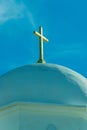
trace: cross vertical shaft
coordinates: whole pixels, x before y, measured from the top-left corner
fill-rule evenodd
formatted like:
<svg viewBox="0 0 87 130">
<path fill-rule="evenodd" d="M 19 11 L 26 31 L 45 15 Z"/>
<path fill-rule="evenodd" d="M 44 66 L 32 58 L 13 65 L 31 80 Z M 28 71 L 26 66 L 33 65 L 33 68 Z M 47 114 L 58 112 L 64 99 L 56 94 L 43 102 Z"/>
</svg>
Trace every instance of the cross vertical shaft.
<svg viewBox="0 0 87 130">
<path fill-rule="evenodd" d="M 44 61 L 43 50 L 43 38 L 41 37 L 39 37 L 40 47 L 40 55 L 38 63 L 39 62 L 41 61 L 42 63 Z M 43 28 L 41 27 L 39 27 L 39 31 L 42 36 L 43 36 Z"/>
<path fill-rule="evenodd" d="M 39 49 L 39 55 L 40 53 L 38 63 L 45 63 L 43 51 L 43 41 L 46 42 L 48 42 L 48 39 L 43 36 L 43 29 L 40 25 L 39 29 L 39 33 L 35 31 L 34 34 L 39 37 L 39 45 L 40 43 L 39 47 L 40 51 Z"/>
</svg>

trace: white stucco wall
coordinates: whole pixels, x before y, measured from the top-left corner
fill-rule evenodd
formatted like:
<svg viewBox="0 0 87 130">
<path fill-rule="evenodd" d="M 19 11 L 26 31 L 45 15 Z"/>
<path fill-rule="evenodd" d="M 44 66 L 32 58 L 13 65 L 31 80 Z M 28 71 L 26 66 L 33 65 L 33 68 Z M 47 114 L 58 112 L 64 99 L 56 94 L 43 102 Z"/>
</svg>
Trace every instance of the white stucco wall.
<svg viewBox="0 0 87 130">
<path fill-rule="evenodd" d="M 9 105 L 11 106 L 0 108 L 0 130 L 87 130 L 87 108 L 85 107 L 77 107 L 59 106 L 55 105 L 41 104 L 21 103 L 17 103 L 13 104 Z"/>
<path fill-rule="evenodd" d="M 20 106 L 10 105 L 12 106 L 8 106 L 6 107 L 0 108 L 0 130 L 19 130 L 19 108 L 18 107 Z"/>
</svg>

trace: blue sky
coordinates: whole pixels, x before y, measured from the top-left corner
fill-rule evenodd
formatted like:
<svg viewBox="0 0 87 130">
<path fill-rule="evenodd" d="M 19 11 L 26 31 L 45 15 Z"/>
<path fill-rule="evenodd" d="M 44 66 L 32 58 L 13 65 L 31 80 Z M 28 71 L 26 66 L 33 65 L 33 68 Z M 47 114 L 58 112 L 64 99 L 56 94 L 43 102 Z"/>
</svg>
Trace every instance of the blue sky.
<svg viewBox="0 0 87 130">
<path fill-rule="evenodd" d="M 44 35 L 49 39 L 49 43 L 44 43 L 44 56 L 47 63 L 54 63 L 63 65 L 68 67 L 80 73 L 86 77 L 87 77 L 87 24 L 87 1 L 85 0 L 60 0 L 62 1 L 54 0 L 4 0 L 0 0 L 0 76 L 4 73 L 17 67 L 25 65 L 25 64 L 29 64 L 36 63 L 38 59 L 39 49 L 39 43 L 38 39 L 33 33 L 34 30 L 38 31 L 38 26 L 42 26 L 44 30 Z"/>
</svg>

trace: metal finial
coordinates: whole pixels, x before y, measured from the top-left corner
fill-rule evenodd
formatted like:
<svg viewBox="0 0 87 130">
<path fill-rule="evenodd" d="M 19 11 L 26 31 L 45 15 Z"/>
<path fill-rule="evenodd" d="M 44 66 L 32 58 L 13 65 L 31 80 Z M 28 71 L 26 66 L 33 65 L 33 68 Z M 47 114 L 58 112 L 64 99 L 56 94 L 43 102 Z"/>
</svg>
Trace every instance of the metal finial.
<svg viewBox="0 0 87 130">
<path fill-rule="evenodd" d="M 34 34 L 39 37 L 40 45 L 40 54 L 39 58 L 38 63 L 45 63 L 43 51 L 43 42 L 48 42 L 48 39 L 43 36 L 43 29 L 40 25 L 39 30 L 39 32 L 34 31 Z"/>
</svg>

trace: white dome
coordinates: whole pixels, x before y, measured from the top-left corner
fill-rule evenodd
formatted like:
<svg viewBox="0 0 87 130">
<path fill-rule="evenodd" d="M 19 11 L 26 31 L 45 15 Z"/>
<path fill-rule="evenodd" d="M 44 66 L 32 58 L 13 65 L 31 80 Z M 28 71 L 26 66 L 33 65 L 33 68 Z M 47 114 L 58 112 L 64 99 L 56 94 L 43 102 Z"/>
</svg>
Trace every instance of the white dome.
<svg viewBox="0 0 87 130">
<path fill-rule="evenodd" d="M 0 77 L 0 106 L 6 105 L 10 103 L 17 102 L 24 102 L 43 103 L 51 103 L 63 105 L 73 105 L 86 106 L 87 104 L 87 79 L 82 76 L 74 71 L 65 67 L 59 65 L 49 64 L 34 64 L 32 65 L 27 65 L 13 70 Z"/>
</svg>

